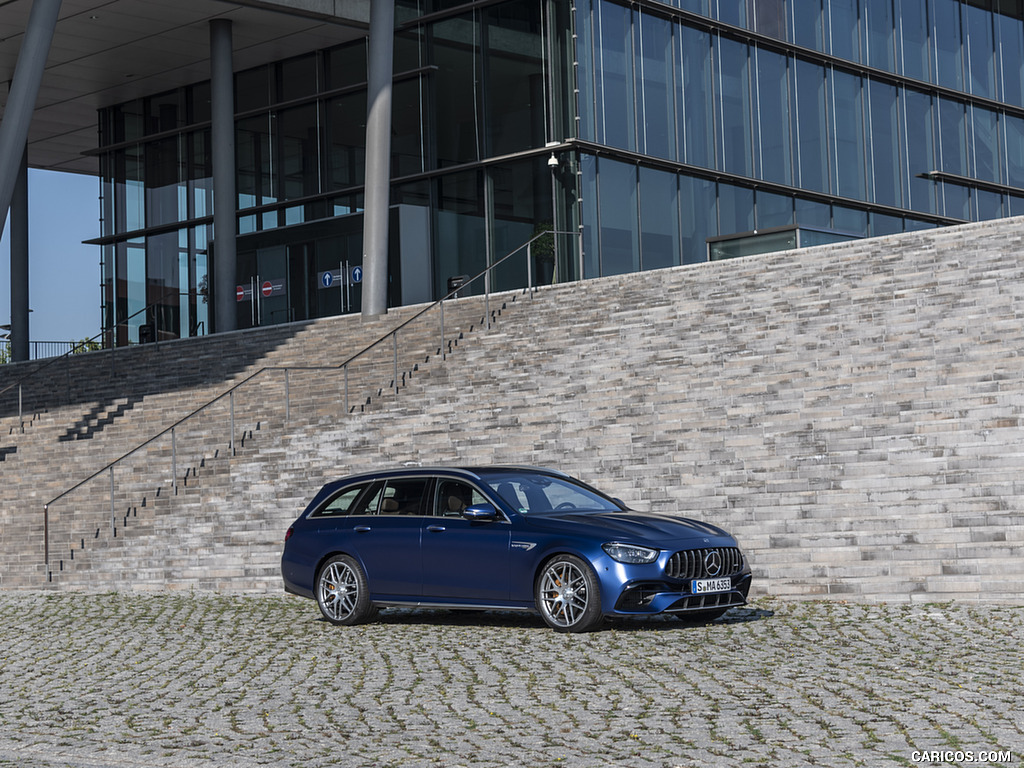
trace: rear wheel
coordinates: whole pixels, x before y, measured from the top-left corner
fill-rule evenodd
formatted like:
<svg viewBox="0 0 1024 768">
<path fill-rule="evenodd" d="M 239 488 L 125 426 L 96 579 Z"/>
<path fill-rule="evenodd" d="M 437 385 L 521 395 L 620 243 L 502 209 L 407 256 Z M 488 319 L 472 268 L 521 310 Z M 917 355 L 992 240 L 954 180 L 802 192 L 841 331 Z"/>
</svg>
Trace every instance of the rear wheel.
<svg viewBox="0 0 1024 768">
<path fill-rule="evenodd" d="M 557 556 L 544 566 L 535 584 L 535 604 L 544 621 L 553 629 L 560 632 L 587 632 L 597 627 L 602 621 L 600 586 L 590 566 L 578 557 L 566 554 Z"/>
<path fill-rule="evenodd" d="M 366 578 L 358 562 L 349 555 L 336 555 L 325 562 L 318 575 L 316 585 L 316 597 L 321 613 L 331 623 L 341 625 L 352 625 L 369 621 L 377 615 L 377 610 L 369 600 L 369 591 Z"/>
</svg>

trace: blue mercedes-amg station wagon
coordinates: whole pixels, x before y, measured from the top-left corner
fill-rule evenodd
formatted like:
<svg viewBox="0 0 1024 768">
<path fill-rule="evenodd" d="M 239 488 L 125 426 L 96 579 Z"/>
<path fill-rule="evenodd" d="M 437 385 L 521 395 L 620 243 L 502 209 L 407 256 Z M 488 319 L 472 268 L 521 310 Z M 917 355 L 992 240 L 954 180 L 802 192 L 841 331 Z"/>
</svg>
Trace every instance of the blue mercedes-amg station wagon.
<svg viewBox="0 0 1024 768">
<path fill-rule="evenodd" d="M 668 613 L 710 621 L 734 606 L 744 605 L 750 588 L 751 569 L 733 537 L 718 527 L 686 518 L 635 512 L 583 483 L 557 471 L 520 467 L 402 469 L 355 476 L 327 483 L 288 530 L 281 564 L 286 591 L 316 599 L 323 616 L 334 624 L 355 624 L 371 620 L 383 606 L 536 611 L 555 631 L 582 632 L 594 629 L 608 616 Z"/>
</svg>

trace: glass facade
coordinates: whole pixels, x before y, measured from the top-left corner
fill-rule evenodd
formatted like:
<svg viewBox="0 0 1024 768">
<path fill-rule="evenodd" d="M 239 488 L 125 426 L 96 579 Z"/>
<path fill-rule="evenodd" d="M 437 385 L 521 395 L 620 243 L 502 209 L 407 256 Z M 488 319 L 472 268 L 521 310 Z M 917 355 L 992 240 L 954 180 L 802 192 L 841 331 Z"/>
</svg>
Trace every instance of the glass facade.
<svg viewBox="0 0 1024 768">
<path fill-rule="evenodd" d="M 708 241 L 777 227 L 828 233 L 828 238 L 862 237 L 1024 213 L 1024 25 L 1020 0 L 613 0 L 470 2 L 398 0 L 394 66 L 390 305 L 428 301 L 445 294 L 448 277 L 476 273 L 547 228 L 581 233 L 534 250 L 532 274 L 546 283 L 708 261 Z M 359 310 L 359 285 L 324 289 L 325 271 L 343 276 L 360 264 L 367 76 L 365 42 L 356 42 L 235 73 L 239 327 Z M 105 326 L 126 321 L 115 342 L 138 343 L 145 324 L 165 338 L 210 332 L 209 260 L 214 257 L 208 82 L 110 108 L 101 112 Z M 524 260 L 501 267 L 491 284 L 496 290 L 526 284 Z"/>
</svg>

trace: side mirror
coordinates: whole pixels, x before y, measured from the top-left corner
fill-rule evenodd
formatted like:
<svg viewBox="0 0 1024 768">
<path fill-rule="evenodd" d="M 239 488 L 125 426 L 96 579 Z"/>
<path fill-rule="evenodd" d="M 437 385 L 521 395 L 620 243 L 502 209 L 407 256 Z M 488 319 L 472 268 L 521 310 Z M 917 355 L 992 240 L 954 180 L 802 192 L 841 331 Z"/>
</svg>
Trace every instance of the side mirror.
<svg viewBox="0 0 1024 768">
<path fill-rule="evenodd" d="M 467 507 L 461 512 L 464 518 L 473 522 L 489 522 L 498 519 L 498 514 L 496 509 L 491 503 L 482 503 Z"/>
</svg>

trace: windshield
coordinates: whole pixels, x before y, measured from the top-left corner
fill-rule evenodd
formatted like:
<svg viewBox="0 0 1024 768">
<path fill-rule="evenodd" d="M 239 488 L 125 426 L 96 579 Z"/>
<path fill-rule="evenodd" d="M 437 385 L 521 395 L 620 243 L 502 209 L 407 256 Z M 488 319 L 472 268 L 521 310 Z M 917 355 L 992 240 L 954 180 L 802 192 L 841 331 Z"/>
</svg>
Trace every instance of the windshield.
<svg viewBox="0 0 1024 768">
<path fill-rule="evenodd" d="M 598 492 L 568 478 L 554 477 L 547 474 L 519 473 L 501 473 L 482 477 L 488 486 L 512 508 L 523 515 L 555 511 L 622 511 L 619 506 Z"/>
</svg>

